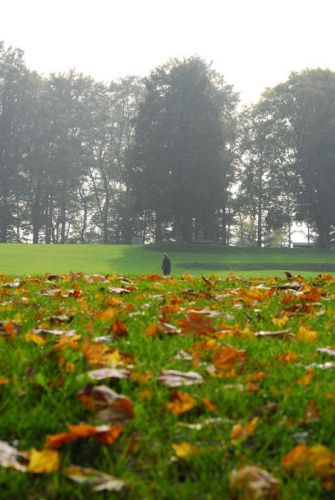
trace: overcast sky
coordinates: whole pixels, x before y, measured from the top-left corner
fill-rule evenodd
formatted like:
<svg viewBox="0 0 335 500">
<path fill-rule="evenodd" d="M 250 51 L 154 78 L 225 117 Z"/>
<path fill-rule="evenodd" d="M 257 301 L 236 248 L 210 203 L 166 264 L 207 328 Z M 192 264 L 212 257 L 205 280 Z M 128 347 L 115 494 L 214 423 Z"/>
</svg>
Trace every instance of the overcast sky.
<svg viewBox="0 0 335 500">
<path fill-rule="evenodd" d="M 232 83 L 244 102 L 255 101 L 264 88 L 286 80 L 290 72 L 308 67 L 317 67 L 335 69 L 335 0 L 117 0 L 0 0 L 1 9 L 0 26 L 0 39 L 8 45 L 24 49 L 27 66 L 47 76 L 51 72 L 64 72 L 72 68 L 101 80 L 110 80 L 131 74 L 145 76 L 156 66 L 164 63 L 171 57 L 186 57 L 196 54 L 213 63 L 213 68 L 222 73 L 228 83 Z"/>
</svg>

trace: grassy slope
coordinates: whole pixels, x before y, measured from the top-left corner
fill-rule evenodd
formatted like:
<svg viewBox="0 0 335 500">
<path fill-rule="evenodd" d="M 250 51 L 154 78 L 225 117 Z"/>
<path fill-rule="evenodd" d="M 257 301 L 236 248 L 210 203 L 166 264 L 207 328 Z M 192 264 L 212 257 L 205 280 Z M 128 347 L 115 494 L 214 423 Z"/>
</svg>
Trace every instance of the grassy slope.
<svg viewBox="0 0 335 500">
<path fill-rule="evenodd" d="M 110 273 L 114 272 L 128 274 L 159 273 L 163 250 L 154 250 L 148 247 L 127 245 L 49 245 L 0 244 L 0 273 L 17 275 L 38 274 L 47 272 L 58 273 L 66 273 L 71 271 L 89 273 Z M 278 270 L 284 270 L 288 264 L 317 263 L 330 263 L 335 264 L 335 252 L 315 249 L 294 250 L 282 249 L 238 249 L 232 248 L 218 252 L 216 248 L 206 247 L 195 247 L 193 251 L 176 251 L 168 250 L 172 261 L 173 274 L 181 274 L 187 270 L 177 266 L 178 264 L 191 262 L 236 264 L 253 263 L 278 263 Z M 257 270 L 242 273 L 249 275 L 259 274 L 266 275 L 274 275 L 274 270 L 265 271 L 261 273 Z M 206 272 L 205 268 L 197 270 L 193 269 L 188 272 L 198 275 Z M 227 271 L 213 271 L 217 274 L 223 276 L 227 275 Z M 314 271 L 300 274 L 315 275 Z M 212 272 L 210 267 L 207 272 Z"/>
</svg>

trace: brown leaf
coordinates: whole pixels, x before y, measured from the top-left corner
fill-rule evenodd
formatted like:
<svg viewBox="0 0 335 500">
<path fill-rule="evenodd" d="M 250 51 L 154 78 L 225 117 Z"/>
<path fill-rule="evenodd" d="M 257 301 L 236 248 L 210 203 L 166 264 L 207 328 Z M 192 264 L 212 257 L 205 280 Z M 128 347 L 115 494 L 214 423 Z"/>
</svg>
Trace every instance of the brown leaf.
<svg viewBox="0 0 335 500">
<path fill-rule="evenodd" d="M 310 400 L 305 410 L 302 420 L 300 421 L 300 425 L 304 425 L 309 423 L 318 422 L 320 417 L 320 411 L 317 406 L 315 400 Z"/>
<path fill-rule="evenodd" d="M 232 471 L 230 478 L 230 488 L 234 498 L 241 500 L 278 500 L 281 496 L 279 489 L 279 481 L 268 472 L 255 465 L 245 465 L 238 469 Z"/>
</svg>

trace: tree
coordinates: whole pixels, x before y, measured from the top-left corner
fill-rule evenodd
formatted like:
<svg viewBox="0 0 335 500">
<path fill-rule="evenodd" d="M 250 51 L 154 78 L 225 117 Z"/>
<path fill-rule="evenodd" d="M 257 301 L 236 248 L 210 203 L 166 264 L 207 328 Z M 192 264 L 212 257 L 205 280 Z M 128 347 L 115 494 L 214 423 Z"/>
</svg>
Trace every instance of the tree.
<svg viewBox="0 0 335 500">
<path fill-rule="evenodd" d="M 186 242 L 191 241 L 196 226 L 203 237 L 212 239 L 217 233 L 217 214 L 222 205 L 222 194 L 228 187 L 227 179 L 224 174 L 225 166 L 225 120 L 231 121 L 237 98 L 231 87 L 225 84 L 223 78 L 212 70 L 209 65 L 196 56 L 182 61 L 174 60 L 154 70 L 146 81 L 146 92 L 144 101 L 140 107 L 136 125 L 135 144 L 132 157 L 132 177 L 139 210 L 150 210 L 154 212 L 156 221 L 155 236 L 156 241 L 162 240 L 162 223 L 172 224 L 174 239 Z"/>
<path fill-rule="evenodd" d="M 329 70 L 314 69 L 291 74 L 287 82 L 281 84 L 266 93 L 265 98 L 271 106 L 273 123 L 281 125 L 281 130 L 285 129 L 290 141 L 294 158 L 293 167 L 299 189 L 297 193 L 297 218 L 301 221 L 314 225 L 317 230 L 320 247 L 327 248 L 332 244 L 331 235 L 335 225 L 335 199 L 334 195 L 335 185 L 335 91 L 335 73 Z"/>
</svg>

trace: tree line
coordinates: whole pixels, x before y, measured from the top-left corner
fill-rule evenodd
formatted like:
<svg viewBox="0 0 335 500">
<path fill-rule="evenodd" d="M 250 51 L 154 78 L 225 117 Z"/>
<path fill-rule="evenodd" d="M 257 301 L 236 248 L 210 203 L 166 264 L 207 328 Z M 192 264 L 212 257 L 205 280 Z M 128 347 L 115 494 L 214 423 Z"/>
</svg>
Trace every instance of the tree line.
<svg viewBox="0 0 335 500">
<path fill-rule="evenodd" d="M 43 77 L 27 68 L 22 50 L 0 44 L 0 242 L 67 243 L 130 243 L 136 238 L 154 242 L 171 241 L 183 242 L 204 241 L 255 246 L 290 243 L 295 224 L 304 223 L 312 239 L 325 249 L 335 245 L 335 73 L 329 70 L 312 69 L 291 73 L 287 81 L 265 90 L 257 103 L 240 109 L 238 94 L 210 64 L 196 56 L 181 60 L 170 60 L 165 65 L 155 68 L 147 78 L 129 77 L 106 83 L 72 71 Z"/>
</svg>

